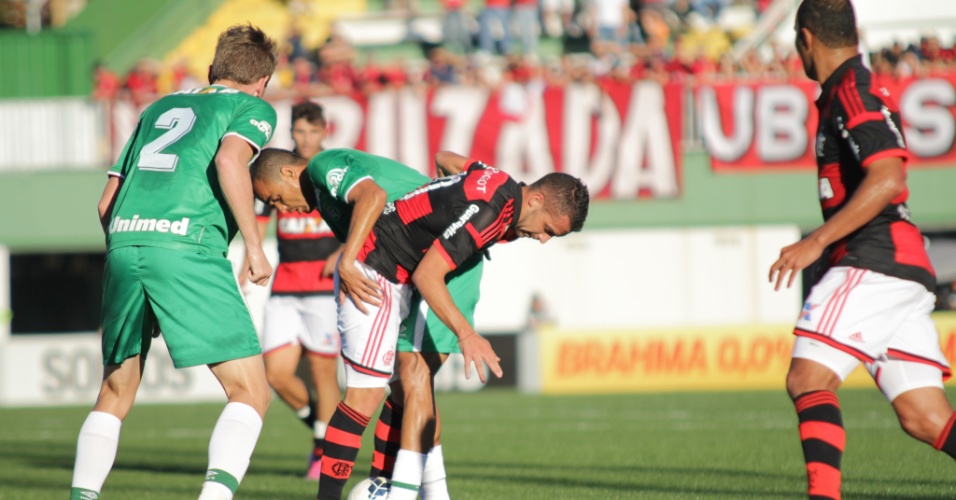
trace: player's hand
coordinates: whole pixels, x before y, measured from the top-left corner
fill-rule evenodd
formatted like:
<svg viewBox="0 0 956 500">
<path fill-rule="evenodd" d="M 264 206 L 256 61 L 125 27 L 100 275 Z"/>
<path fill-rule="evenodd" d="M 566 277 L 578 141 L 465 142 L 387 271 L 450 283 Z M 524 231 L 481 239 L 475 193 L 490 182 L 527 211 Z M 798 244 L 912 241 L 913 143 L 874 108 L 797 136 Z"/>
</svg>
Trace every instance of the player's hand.
<svg viewBox="0 0 956 500">
<path fill-rule="evenodd" d="M 330 258 L 326 260 L 322 270 L 321 271 L 320 276 L 324 278 L 329 278 L 333 276 L 336 268 L 337 259 Z"/>
<path fill-rule="evenodd" d="M 499 364 L 500 359 L 496 354 L 487 340 L 475 332 L 471 332 L 459 340 L 461 351 L 465 361 L 465 373 L 466 379 L 470 379 L 470 368 L 473 362 L 479 377 L 482 383 L 486 382 L 483 364 L 487 366 L 500 379 L 503 374 Z"/>
<path fill-rule="evenodd" d="M 769 282 L 775 283 L 774 290 L 778 292 L 785 279 L 787 288 L 791 287 L 799 272 L 815 262 L 822 254 L 824 247 L 814 239 L 811 235 L 796 243 L 783 248 L 777 261 L 770 267 Z"/>
<path fill-rule="evenodd" d="M 248 281 L 265 287 L 268 283 L 273 271 L 272 267 L 262 250 L 261 246 L 246 247 L 247 252 L 248 264 L 247 275 Z"/>
<path fill-rule="evenodd" d="M 367 277 L 355 266 L 354 261 L 347 262 L 343 259 L 339 259 L 337 269 L 339 277 L 340 303 L 347 298 L 351 299 L 357 308 L 364 314 L 369 314 L 364 304 L 367 303 L 375 307 L 381 307 L 381 291 L 378 285 L 373 281 Z"/>
</svg>

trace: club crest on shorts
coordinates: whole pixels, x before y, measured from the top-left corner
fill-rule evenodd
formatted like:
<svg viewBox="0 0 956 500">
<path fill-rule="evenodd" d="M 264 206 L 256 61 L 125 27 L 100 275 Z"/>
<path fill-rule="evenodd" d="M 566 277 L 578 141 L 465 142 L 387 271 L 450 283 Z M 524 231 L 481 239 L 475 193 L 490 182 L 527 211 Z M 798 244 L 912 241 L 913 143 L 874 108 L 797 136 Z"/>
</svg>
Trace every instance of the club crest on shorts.
<svg viewBox="0 0 956 500">
<path fill-rule="evenodd" d="M 383 361 L 386 365 L 387 366 L 391 366 L 394 360 L 394 351 L 390 350 L 384 354 L 383 357 Z"/>
</svg>

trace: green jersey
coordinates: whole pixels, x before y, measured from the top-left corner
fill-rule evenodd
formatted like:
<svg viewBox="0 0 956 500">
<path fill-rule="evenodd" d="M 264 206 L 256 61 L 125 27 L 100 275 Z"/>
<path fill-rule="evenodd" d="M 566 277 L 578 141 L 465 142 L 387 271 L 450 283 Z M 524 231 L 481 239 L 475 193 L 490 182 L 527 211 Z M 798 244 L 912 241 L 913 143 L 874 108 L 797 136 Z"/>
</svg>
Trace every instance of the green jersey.
<svg viewBox="0 0 956 500">
<path fill-rule="evenodd" d="M 353 208 L 347 201 L 348 192 L 359 182 L 370 178 L 387 193 L 387 202 L 394 202 L 409 192 L 431 181 L 428 177 L 401 163 L 360 151 L 347 149 L 330 149 L 320 153 L 311 160 L 307 168 L 308 175 L 314 187 L 318 211 L 340 241 L 345 242 L 348 232 Z M 414 308 L 401 325 L 398 346 L 400 352 L 438 352 L 442 353 L 461 352 L 456 337 L 427 307 L 416 292 L 412 303 Z M 474 310 L 478 301 L 480 281 L 483 269 L 482 255 L 475 255 L 448 277 L 447 286 L 454 301 L 469 323 L 473 325 Z"/>
<path fill-rule="evenodd" d="M 340 241 L 345 242 L 348 233 L 352 212 L 352 208 L 347 199 L 348 192 L 359 182 L 370 178 L 387 193 L 387 202 L 393 202 L 413 190 L 429 182 L 430 178 L 399 162 L 360 151 L 348 149 L 330 149 L 320 153 L 311 160 L 307 168 L 308 175 L 314 187 L 318 211 Z"/>
<path fill-rule="evenodd" d="M 230 241 L 237 233 L 237 226 L 220 187 L 214 160 L 222 139 L 229 135 L 236 135 L 250 144 L 257 151 L 270 140 L 276 123 L 276 112 L 269 103 L 238 90 L 219 85 L 187 90 L 165 96 L 151 105 L 142 115 L 136 130 L 110 174 L 120 176 L 123 181 L 117 194 L 107 232 L 107 249 L 134 245 L 162 247 L 225 255 Z"/>
</svg>

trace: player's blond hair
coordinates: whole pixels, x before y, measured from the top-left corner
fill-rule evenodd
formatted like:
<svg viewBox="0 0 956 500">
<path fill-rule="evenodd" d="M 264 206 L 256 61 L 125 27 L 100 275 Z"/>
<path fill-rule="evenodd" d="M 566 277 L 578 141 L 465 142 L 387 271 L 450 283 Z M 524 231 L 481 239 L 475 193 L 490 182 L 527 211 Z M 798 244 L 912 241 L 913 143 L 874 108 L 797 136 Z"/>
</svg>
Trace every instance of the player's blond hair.
<svg viewBox="0 0 956 500">
<path fill-rule="evenodd" d="M 264 77 L 271 76 L 275 70 L 277 60 L 276 43 L 261 30 L 251 25 L 237 25 L 229 28 L 220 35 L 217 43 L 216 52 L 209 72 L 210 84 L 222 80 L 228 80 L 241 84 L 252 84 Z"/>
</svg>

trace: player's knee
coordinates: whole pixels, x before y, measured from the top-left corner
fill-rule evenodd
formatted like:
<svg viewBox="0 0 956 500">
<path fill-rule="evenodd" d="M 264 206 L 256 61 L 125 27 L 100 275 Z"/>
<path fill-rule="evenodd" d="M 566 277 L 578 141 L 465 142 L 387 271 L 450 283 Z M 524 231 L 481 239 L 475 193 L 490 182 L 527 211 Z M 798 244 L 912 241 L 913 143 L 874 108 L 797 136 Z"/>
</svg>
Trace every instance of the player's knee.
<svg viewBox="0 0 956 500">
<path fill-rule="evenodd" d="M 899 414 L 899 422 L 904 431 L 911 436 L 919 440 L 930 443 L 934 442 L 943 429 L 943 425 L 939 424 L 933 415 L 921 414 L 917 412 L 905 412 Z"/>
<path fill-rule="evenodd" d="M 282 371 L 276 370 L 272 370 L 266 369 L 266 379 L 270 387 L 279 390 L 285 387 L 289 383 L 291 378 L 290 375 Z"/>
<path fill-rule="evenodd" d="M 835 391 L 839 388 L 841 381 L 838 375 L 828 368 L 820 364 L 813 362 L 800 362 L 803 361 L 795 358 L 786 377 L 786 385 L 788 393 L 793 400 L 800 396 L 809 392 L 822 390 Z"/>
<path fill-rule="evenodd" d="M 786 379 L 786 386 L 789 396 L 794 399 L 807 392 L 813 389 L 808 389 L 811 385 L 808 383 L 807 378 L 804 374 L 798 371 L 792 370 L 788 372 Z"/>
</svg>

